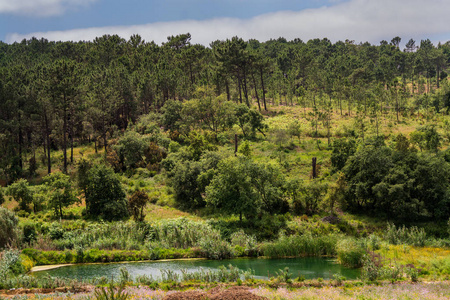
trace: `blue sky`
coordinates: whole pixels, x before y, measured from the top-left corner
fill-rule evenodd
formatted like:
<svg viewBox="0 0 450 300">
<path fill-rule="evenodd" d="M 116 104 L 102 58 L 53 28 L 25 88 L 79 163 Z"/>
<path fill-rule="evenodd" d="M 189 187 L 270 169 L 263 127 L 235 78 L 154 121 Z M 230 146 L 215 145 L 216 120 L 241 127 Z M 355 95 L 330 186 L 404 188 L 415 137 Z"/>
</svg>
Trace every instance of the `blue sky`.
<svg viewBox="0 0 450 300">
<path fill-rule="evenodd" d="M 91 40 L 97 36 L 116 33 L 127 39 L 131 34 L 138 33 L 147 41 L 163 42 L 168 35 L 190 32 L 194 43 L 208 44 L 215 39 L 225 39 L 237 35 L 246 39 L 255 38 L 261 41 L 282 36 L 288 39 L 299 38 L 306 40 L 313 38 L 328 38 L 333 41 L 349 39 L 357 41 L 377 43 L 382 39 L 389 40 L 398 35 L 406 42 L 410 37 L 418 40 L 428 38 L 435 42 L 450 40 L 450 19 L 447 15 L 450 10 L 450 0 L 261 0 L 150 0 L 146 1 L 128 0 L 0 0 L 0 40 L 10 43 L 34 36 L 47 38 L 51 40 Z"/>
</svg>

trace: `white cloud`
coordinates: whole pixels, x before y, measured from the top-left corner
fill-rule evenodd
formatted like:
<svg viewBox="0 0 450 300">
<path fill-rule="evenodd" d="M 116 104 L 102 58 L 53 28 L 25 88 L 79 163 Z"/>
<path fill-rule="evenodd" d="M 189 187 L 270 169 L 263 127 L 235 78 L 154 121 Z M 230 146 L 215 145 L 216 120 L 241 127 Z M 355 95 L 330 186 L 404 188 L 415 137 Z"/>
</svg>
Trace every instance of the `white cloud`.
<svg viewBox="0 0 450 300">
<path fill-rule="evenodd" d="M 0 14 L 28 15 L 34 16 L 45 17 L 59 15 L 63 14 L 66 10 L 75 7 L 81 6 L 85 6 L 97 0 L 0 0 Z"/>
<path fill-rule="evenodd" d="M 253 38 L 263 41 L 273 38 L 284 37 L 288 39 L 300 38 L 304 41 L 315 38 L 328 38 L 334 41 L 347 39 L 365 42 L 377 43 L 383 39 L 389 40 L 395 36 L 399 36 L 406 40 L 412 37 L 416 39 L 431 38 L 435 36 L 446 36 L 450 40 L 450 19 L 447 15 L 450 10 L 450 0 L 410 0 L 406 2 L 402 0 L 350 0 L 329 6 L 313 9 L 308 9 L 296 12 L 290 11 L 284 11 L 262 15 L 249 19 L 243 20 L 232 18 L 223 18 L 200 21 L 189 20 L 173 22 L 165 22 L 131 26 L 121 26 L 78 29 L 63 31 L 37 32 L 23 35 L 19 34 L 10 34 L 7 38 L 7 42 L 19 41 L 24 38 L 37 37 L 44 37 L 50 40 L 70 40 L 74 41 L 83 40 L 92 40 L 96 37 L 105 34 L 117 34 L 127 39 L 133 34 L 139 34 L 147 41 L 153 41 L 160 43 L 166 41 L 167 36 L 190 32 L 192 36 L 192 42 L 207 45 L 213 40 L 230 38 L 236 35 L 245 39 Z"/>
</svg>

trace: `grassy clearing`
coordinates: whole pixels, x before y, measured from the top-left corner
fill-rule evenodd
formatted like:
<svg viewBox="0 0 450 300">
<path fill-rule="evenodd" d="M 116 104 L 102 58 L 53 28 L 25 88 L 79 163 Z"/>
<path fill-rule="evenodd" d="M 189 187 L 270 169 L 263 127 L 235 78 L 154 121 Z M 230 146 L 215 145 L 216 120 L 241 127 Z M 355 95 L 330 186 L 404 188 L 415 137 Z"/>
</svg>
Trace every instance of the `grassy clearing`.
<svg viewBox="0 0 450 300">
<path fill-rule="evenodd" d="M 432 275 L 431 278 L 436 278 L 441 277 L 448 278 L 450 275 L 450 250 L 436 247 L 418 247 L 402 245 L 387 245 L 376 252 L 381 254 L 384 259 L 384 263 L 388 265 L 394 263 L 402 265 L 411 265 L 421 270 L 422 275 Z"/>
</svg>

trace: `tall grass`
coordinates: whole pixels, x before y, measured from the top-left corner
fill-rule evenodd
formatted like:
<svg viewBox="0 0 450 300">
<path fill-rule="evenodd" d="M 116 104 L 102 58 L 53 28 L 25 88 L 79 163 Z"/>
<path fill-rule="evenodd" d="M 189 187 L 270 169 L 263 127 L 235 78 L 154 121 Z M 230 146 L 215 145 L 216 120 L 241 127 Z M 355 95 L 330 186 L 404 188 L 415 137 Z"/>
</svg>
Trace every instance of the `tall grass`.
<svg viewBox="0 0 450 300">
<path fill-rule="evenodd" d="M 426 245 L 427 240 L 427 236 L 425 231 L 423 228 L 419 228 L 415 226 L 408 228 L 404 226 L 397 228 L 393 223 L 389 223 L 386 230 L 385 239 L 390 243 L 394 245 L 404 244 L 422 247 Z"/>
<path fill-rule="evenodd" d="M 363 242 L 363 241 L 352 238 L 346 238 L 338 241 L 336 246 L 337 256 L 340 263 L 345 266 L 352 268 L 357 268 L 363 266 L 364 260 L 367 250 Z"/>
<path fill-rule="evenodd" d="M 183 248 L 198 247 L 201 239 L 208 236 L 216 236 L 216 231 L 208 224 L 204 222 L 198 222 L 189 220 L 185 218 L 178 218 L 180 219 L 164 220 L 152 225 L 151 234 L 151 241 L 154 241 L 160 248 Z"/>
<path fill-rule="evenodd" d="M 55 223 L 51 225 L 46 236 L 41 238 L 34 244 L 34 248 L 43 249 L 70 250 L 80 248 L 85 250 L 89 249 L 110 250 L 147 250 L 157 248 L 170 248 L 185 249 L 193 247 L 199 247 L 200 240 L 206 237 L 217 237 L 217 230 L 213 229 L 212 226 L 204 222 L 198 222 L 189 220 L 184 218 L 169 220 L 163 220 L 153 224 L 128 222 L 100 223 L 89 224 L 84 228 L 79 228 L 71 230 L 63 230 L 62 225 Z"/>
<path fill-rule="evenodd" d="M 307 234 L 305 235 L 301 235 L 289 236 L 281 235 L 277 241 L 265 243 L 261 247 L 261 251 L 264 255 L 272 258 L 283 257 L 310 256 L 336 256 L 336 246 L 338 239 L 337 235 L 314 236 Z"/>
</svg>

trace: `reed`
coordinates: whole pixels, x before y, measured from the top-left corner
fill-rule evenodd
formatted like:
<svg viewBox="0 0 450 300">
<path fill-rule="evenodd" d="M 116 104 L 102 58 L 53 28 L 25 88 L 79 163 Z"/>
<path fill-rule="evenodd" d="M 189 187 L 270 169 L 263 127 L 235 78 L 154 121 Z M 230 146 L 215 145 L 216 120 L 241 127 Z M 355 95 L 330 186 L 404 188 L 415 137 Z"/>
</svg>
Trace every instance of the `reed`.
<svg viewBox="0 0 450 300">
<path fill-rule="evenodd" d="M 306 235 L 301 235 L 289 236 L 281 235 L 277 241 L 265 243 L 261 247 L 261 251 L 265 257 L 266 256 L 274 258 L 281 257 L 319 256 L 336 256 L 336 247 L 338 236 L 334 235 L 314 236 L 308 234 Z"/>
</svg>

